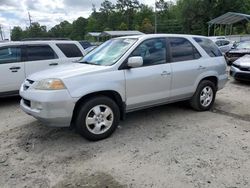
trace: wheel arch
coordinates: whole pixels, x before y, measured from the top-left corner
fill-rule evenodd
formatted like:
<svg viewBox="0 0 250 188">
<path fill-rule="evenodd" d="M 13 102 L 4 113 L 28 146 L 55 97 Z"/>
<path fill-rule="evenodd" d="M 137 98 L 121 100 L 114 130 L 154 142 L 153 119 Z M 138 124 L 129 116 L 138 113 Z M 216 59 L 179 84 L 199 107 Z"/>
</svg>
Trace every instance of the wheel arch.
<svg viewBox="0 0 250 188">
<path fill-rule="evenodd" d="M 117 91 L 111 90 L 102 90 L 104 91 L 99 91 L 90 93 L 83 96 L 77 101 L 73 111 L 73 114 L 71 122 L 71 127 L 73 127 L 75 126 L 75 122 L 76 116 L 78 112 L 80 105 L 84 103 L 85 101 L 91 99 L 89 98 L 93 98 L 97 96 L 105 96 L 110 98 L 115 101 L 118 106 L 120 110 L 121 117 L 122 121 L 125 117 L 126 106 L 124 101 L 123 101 L 121 96 Z"/>
<path fill-rule="evenodd" d="M 208 76 L 204 78 L 199 82 L 200 83 L 205 80 L 208 80 L 214 83 L 216 87 L 216 91 L 218 88 L 218 78 L 215 76 Z M 199 85 L 200 84 L 198 84 L 198 85 Z"/>
</svg>

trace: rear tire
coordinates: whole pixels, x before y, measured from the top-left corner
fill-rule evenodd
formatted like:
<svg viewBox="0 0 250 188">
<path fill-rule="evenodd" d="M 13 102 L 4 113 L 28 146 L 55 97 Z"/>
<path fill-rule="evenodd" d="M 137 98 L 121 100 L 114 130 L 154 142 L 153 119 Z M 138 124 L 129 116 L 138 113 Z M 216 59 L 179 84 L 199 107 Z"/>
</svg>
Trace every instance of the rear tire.
<svg viewBox="0 0 250 188">
<path fill-rule="evenodd" d="M 120 111 L 118 105 L 111 99 L 107 97 L 103 96 L 99 96 L 97 97 L 91 98 L 84 102 L 79 108 L 76 120 L 76 129 L 78 133 L 88 140 L 92 141 L 96 141 L 104 139 L 108 137 L 114 132 L 117 127 L 119 123 L 120 117 Z"/>
<path fill-rule="evenodd" d="M 201 81 L 197 88 L 196 92 L 195 93 L 191 99 L 190 102 L 191 107 L 196 110 L 199 111 L 205 111 L 210 110 L 214 103 L 215 98 L 216 94 L 216 87 L 214 83 L 208 80 L 205 80 Z"/>
</svg>

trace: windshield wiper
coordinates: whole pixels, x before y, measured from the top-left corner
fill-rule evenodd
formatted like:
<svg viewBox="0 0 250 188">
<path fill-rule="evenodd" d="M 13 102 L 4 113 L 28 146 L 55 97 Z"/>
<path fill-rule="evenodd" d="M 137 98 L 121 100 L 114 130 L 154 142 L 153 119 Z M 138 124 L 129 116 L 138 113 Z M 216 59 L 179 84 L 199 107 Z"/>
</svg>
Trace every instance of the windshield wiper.
<svg viewBox="0 0 250 188">
<path fill-rule="evenodd" d="M 79 61 L 79 63 L 92 65 L 98 65 L 96 64 L 91 62 L 85 61 Z"/>
</svg>

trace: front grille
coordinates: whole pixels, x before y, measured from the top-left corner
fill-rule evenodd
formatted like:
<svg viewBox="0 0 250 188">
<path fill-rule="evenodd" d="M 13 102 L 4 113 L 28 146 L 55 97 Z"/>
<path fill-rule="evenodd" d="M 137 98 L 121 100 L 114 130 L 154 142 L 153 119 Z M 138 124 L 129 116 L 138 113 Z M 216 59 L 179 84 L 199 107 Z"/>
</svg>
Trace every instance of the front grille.
<svg viewBox="0 0 250 188">
<path fill-rule="evenodd" d="M 29 100 L 23 99 L 24 104 L 29 107 L 31 107 L 31 102 Z"/>
<path fill-rule="evenodd" d="M 250 67 L 248 68 L 240 67 L 239 69 L 243 71 L 250 71 Z"/>
<path fill-rule="evenodd" d="M 241 80 L 250 81 L 250 73 L 236 73 L 235 76 L 235 78 Z"/>
<path fill-rule="evenodd" d="M 35 82 L 33 80 L 27 79 L 26 79 L 24 85 L 23 84 L 23 89 L 26 90 L 30 88 L 30 86 Z"/>
<path fill-rule="evenodd" d="M 35 83 L 34 82 L 33 80 L 27 79 L 25 80 L 27 81 L 31 84 Z"/>
</svg>

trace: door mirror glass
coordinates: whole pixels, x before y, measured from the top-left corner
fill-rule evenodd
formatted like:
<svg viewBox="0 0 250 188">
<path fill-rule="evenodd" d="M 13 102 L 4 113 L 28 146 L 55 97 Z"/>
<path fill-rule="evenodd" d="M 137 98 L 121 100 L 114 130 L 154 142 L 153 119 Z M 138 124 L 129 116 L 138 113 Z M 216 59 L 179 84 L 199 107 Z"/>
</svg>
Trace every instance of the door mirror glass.
<svg viewBox="0 0 250 188">
<path fill-rule="evenodd" d="M 128 60 L 128 64 L 127 62 L 128 67 L 129 67 L 133 68 L 140 67 L 143 65 L 143 58 L 140 56 L 133 56 L 135 57 L 130 57 Z"/>
</svg>

